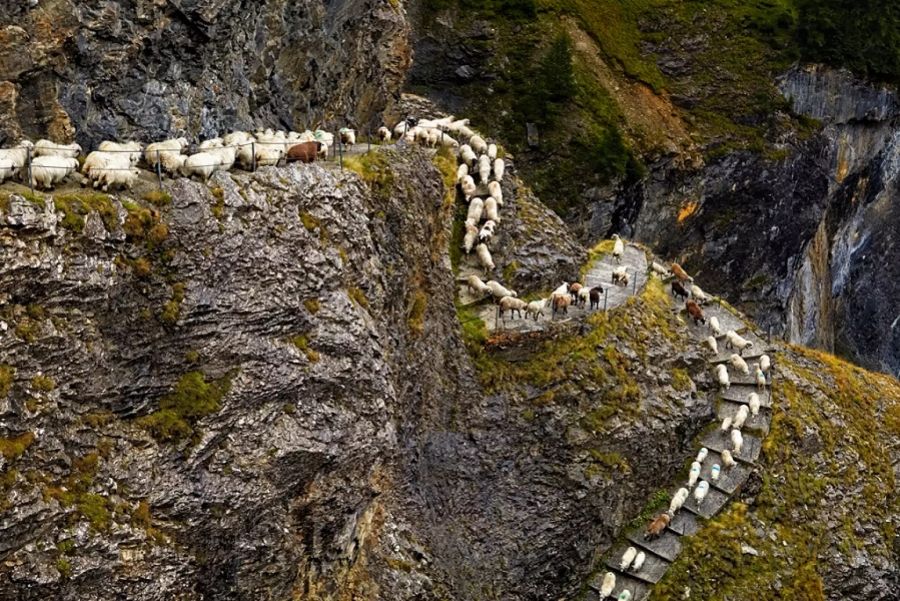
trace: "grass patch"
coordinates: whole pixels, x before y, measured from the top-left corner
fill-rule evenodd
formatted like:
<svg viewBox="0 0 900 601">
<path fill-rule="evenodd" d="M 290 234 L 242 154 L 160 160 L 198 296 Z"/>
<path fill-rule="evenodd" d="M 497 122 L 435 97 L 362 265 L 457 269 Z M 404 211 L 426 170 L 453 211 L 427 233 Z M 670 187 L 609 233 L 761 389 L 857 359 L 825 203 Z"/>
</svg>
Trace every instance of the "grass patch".
<svg viewBox="0 0 900 601">
<path fill-rule="evenodd" d="M 79 193 L 58 195 L 53 198 L 55 210 L 63 215 L 61 222 L 62 226 L 77 232 L 82 232 L 85 224 L 85 217 L 92 211 L 96 211 L 100 216 L 107 230 L 112 231 L 118 227 L 118 210 L 110 197 L 105 194 L 94 192 L 81 192 Z"/>
<path fill-rule="evenodd" d="M 56 386 L 55 381 L 51 377 L 43 375 L 37 375 L 32 378 L 31 385 L 34 390 L 44 392 L 50 392 L 54 390 Z"/>
<path fill-rule="evenodd" d="M 172 326 L 176 324 L 180 316 L 181 304 L 185 297 L 185 285 L 182 283 L 176 283 L 172 285 L 172 297 L 163 306 L 160 317 L 163 323 Z"/>
<path fill-rule="evenodd" d="M 16 370 L 11 366 L 4 364 L 0 364 L 0 397 L 6 398 L 8 395 L 14 382 Z"/>
<path fill-rule="evenodd" d="M 685 392 L 691 390 L 693 383 L 687 370 L 680 368 L 675 368 L 672 372 L 672 385 L 675 390 L 681 392 Z"/>
<path fill-rule="evenodd" d="M 35 440 L 35 435 L 29 431 L 14 437 L 8 438 L 0 438 L 0 454 L 9 462 L 16 460 L 25 453 Z"/>
<path fill-rule="evenodd" d="M 172 201 L 171 195 L 167 192 L 158 190 L 154 190 L 144 194 L 142 199 L 158 207 L 164 207 L 170 205 Z"/>
<path fill-rule="evenodd" d="M 408 304 L 409 307 L 407 319 L 407 324 L 409 328 L 414 334 L 419 335 L 424 331 L 424 321 L 427 305 L 427 297 L 424 291 L 420 289 L 416 289 L 412 293 L 410 302 Z"/>
<path fill-rule="evenodd" d="M 362 155 L 343 158 L 343 167 L 358 174 L 362 180 L 368 184 L 376 197 L 384 200 L 388 199 L 394 182 L 394 177 L 387 158 L 383 153 L 373 150 Z"/>
<path fill-rule="evenodd" d="M 630 521 L 627 527 L 629 529 L 636 529 L 646 525 L 655 516 L 662 511 L 667 509 L 671 499 L 669 493 L 665 490 L 659 490 L 652 495 L 637 516 Z"/>
<path fill-rule="evenodd" d="M 311 232 L 315 231 L 319 226 L 320 228 L 320 223 L 318 219 L 310 213 L 304 211 L 300 211 L 299 216 L 301 222 L 306 229 Z"/>
<path fill-rule="evenodd" d="M 171 393 L 160 399 L 159 410 L 138 420 L 139 425 L 147 429 L 159 442 L 170 442 L 184 439 L 194 434 L 194 427 L 199 420 L 218 411 L 222 399 L 230 389 L 230 375 L 218 380 L 208 381 L 201 372 L 193 371 L 182 376 Z"/>
<path fill-rule="evenodd" d="M 304 299 L 303 304 L 304 306 L 309 313 L 313 315 L 317 314 L 321 307 L 320 302 L 317 298 Z"/>
<path fill-rule="evenodd" d="M 309 346 L 309 341 L 308 336 L 304 334 L 300 334 L 290 338 L 290 342 L 297 348 L 304 353 L 308 360 L 314 363 L 320 361 L 320 354 Z"/>
<path fill-rule="evenodd" d="M 347 288 L 348 296 L 358 305 L 364 309 L 368 309 L 369 305 L 369 302 L 363 291 L 360 288 L 353 286 Z"/>
</svg>

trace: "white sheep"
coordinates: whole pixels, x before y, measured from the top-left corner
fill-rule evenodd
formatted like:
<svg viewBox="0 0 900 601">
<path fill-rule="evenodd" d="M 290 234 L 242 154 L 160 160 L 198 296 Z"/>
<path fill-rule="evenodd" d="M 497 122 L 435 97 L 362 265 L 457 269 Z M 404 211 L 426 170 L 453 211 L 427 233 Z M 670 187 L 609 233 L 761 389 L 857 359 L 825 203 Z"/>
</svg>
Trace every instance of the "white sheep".
<svg viewBox="0 0 900 601">
<path fill-rule="evenodd" d="M 406 120 L 402 120 L 396 124 L 393 129 L 393 133 L 397 138 L 404 137 L 408 131 L 412 127 Z"/>
<path fill-rule="evenodd" d="M 467 146 L 463 146 L 460 151 L 460 157 L 464 163 L 466 163 L 471 168 L 473 168 L 477 159 L 477 156 L 473 149 Z"/>
<path fill-rule="evenodd" d="M 506 296 L 517 297 L 516 291 L 504 287 L 498 282 L 494 280 L 490 280 L 485 284 L 489 289 L 492 296 L 498 300 Z"/>
<path fill-rule="evenodd" d="M 480 223 L 484 210 L 484 203 L 481 198 L 476 197 L 471 200 L 468 207 L 466 221 L 476 225 Z"/>
<path fill-rule="evenodd" d="M 718 481 L 720 476 L 721 468 L 719 464 L 714 464 L 711 468 L 711 480 L 714 481 Z"/>
<path fill-rule="evenodd" d="M 726 416 L 723 420 L 719 430 L 723 433 L 727 433 L 731 429 L 732 423 L 732 417 Z"/>
<path fill-rule="evenodd" d="M 697 503 L 698 507 L 702 504 L 708 493 L 709 489 L 709 483 L 703 479 L 698 485 L 694 492 L 694 497 Z"/>
<path fill-rule="evenodd" d="M 476 246 L 476 254 L 483 268 L 487 271 L 492 271 L 495 269 L 495 265 L 492 259 L 489 249 L 484 243 L 481 243 Z"/>
<path fill-rule="evenodd" d="M 484 200 L 484 210 L 486 219 L 494 221 L 498 223 L 500 222 L 500 218 L 496 201 L 493 197 L 489 197 Z"/>
<path fill-rule="evenodd" d="M 547 303 L 547 299 L 542 299 L 529 302 L 526 309 L 526 318 L 533 316 L 536 322 L 542 314 Z"/>
<path fill-rule="evenodd" d="M 463 126 L 459 128 L 458 134 L 461 138 L 466 139 L 471 139 L 472 137 L 477 135 L 476 132 L 467 126 Z"/>
<path fill-rule="evenodd" d="M 37 187 L 46 189 L 50 189 L 57 183 L 62 181 L 70 174 L 79 168 L 77 159 L 51 155 L 38 156 L 31 161 L 31 175 L 30 182 L 32 187 Z M 26 175 L 25 171 L 22 175 Z"/>
<path fill-rule="evenodd" d="M 669 511 L 670 514 L 673 515 L 682 507 L 684 503 L 687 499 L 690 491 L 686 488 L 680 488 L 673 496 L 670 502 Z"/>
<path fill-rule="evenodd" d="M 276 166 L 285 153 L 284 144 L 276 141 L 271 138 L 258 139 L 255 145 L 255 158 L 257 166 Z M 217 162 L 215 168 L 219 167 Z"/>
<path fill-rule="evenodd" d="M 356 144 L 356 134 L 355 130 L 348 128 L 340 128 L 339 133 L 342 144 L 349 145 L 351 146 Z"/>
<path fill-rule="evenodd" d="M 733 451 L 735 455 L 740 455 L 742 450 L 743 444 L 743 437 L 740 431 L 736 429 L 731 431 L 731 441 L 733 445 Z"/>
<path fill-rule="evenodd" d="M 224 136 L 223 140 L 226 146 L 230 146 L 235 148 L 235 159 L 243 168 L 248 169 L 252 167 L 254 154 L 254 144 L 256 140 L 249 132 L 235 131 Z M 312 141 L 316 138 L 312 132 L 307 131 L 300 135 L 297 142 L 308 141 Z"/>
<path fill-rule="evenodd" d="M 709 336 L 704 340 L 705 344 L 709 347 L 713 355 L 718 355 L 717 339 L 713 336 Z"/>
<path fill-rule="evenodd" d="M 467 285 L 469 289 L 472 294 L 490 294 L 491 291 L 487 284 L 481 280 L 478 276 L 474 275 L 470 275 L 467 279 Z"/>
<path fill-rule="evenodd" d="M 696 285 L 692 285 L 690 289 L 691 295 L 699 304 L 704 304 L 708 303 L 711 299 L 700 287 Z"/>
<path fill-rule="evenodd" d="M 722 333 L 719 321 L 716 316 L 712 316 L 709 321 L 709 325 L 712 332 L 714 336 L 721 336 Z"/>
<path fill-rule="evenodd" d="M 503 197 L 502 188 L 499 182 L 495 181 L 490 181 L 488 184 L 488 189 L 490 196 L 494 198 L 497 202 L 499 206 L 503 206 Z"/>
<path fill-rule="evenodd" d="M 505 168 L 505 163 L 503 159 L 498 158 L 494 160 L 493 167 L 494 177 L 497 182 L 502 181 L 504 176 Z"/>
<path fill-rule="evenodd" d="M 95 186 L 100 183 L 103 191 L 107 191 L 117 188 L 129 188 L 140 178 L 140 170 L 134 168 L 96 167 L 91 172 L 91 179 L 95 181 Z"/>
<path fill-rule="evenodd" d="M 144 150 L 144 161 L 154 169 L 158 161 L 161 167 L 169 173 L 177 173 L 183 163 L 183 159 L 179 158 L 183 150 L 188 144 L 185 138 L 175 138 L 149 144 Z"/>
<path fill-rule="evenodd" d="M 26 163 L 29 151 L 33 146 L 32 142 L 26 140 L 22 140 L 13 148 L 0 149 L 0 159 L 7 159 L 12 162 L 15 171 L 13 175 L 22 169 Z"/>
<path fill-rule="evenodd" d="M 207 149 L 205 152 L 217 158 L 219 162 L 218 170 L 225 171 L 229 171 L 233 166 L 236 159 L 236 148 L 231 146 L 227 147 L 216 147 Z"/>
<path fill-rule="evenodd" d="M 512 319 L 518 312 L 520 319 L 522 316 L 522 311 L 527 310 L 527 303 L 517 298 L 510 296 L 506 296 L 500 299 L 499 304 L 500 316 L 502 318 L 505 311 L 509 311 Z"/>
<path fill-rule="evenodd" d="M 461 128 L 465 127 L 469 125 L 470 121 L 469 119 L 461 119 L 452 121 L 447 127 L 447 131 L 454 133 L 460 133 Z"/>
<path fill-rule="evenodd" d="M 498 151 L 497 145 L 493 143 L 489 143 L 487 150 L 487 154 L 490 160 L 494 161 L 497 157 Z"/>
<path fill-rule="evenodd" d="M 667 277 L 671 275 L 671 272 L 665 266 L 654 261 L 650 266 L 651 271 L 663 277 Z"/>
<path fill-rule="evenodd" d="M 82 147 L 76 143 L 65 145 L 50 141 L 51 140 L 42 139 L 34 144 L 33 151 L 33 156 L 56 156 L 66 158 L 76 158 L 82 153 Z"/>
<path fill-rule="evenodd" d="M 472 250 L 478 238 L 479 232 L 478 228 L 467 221 L 466 224 L 466 232 L 463 239 L 463 249 L 466 254 L 469 254 Z"/>
<path fill-rule="evenodd" d="M 568 282 L 563 282 L 560 286 L 551 293 L 551 296 L 565 295 L 568 294 L 569 286 Z"/>
<path fill-rule="evenodd" d="M 606 572 L 601 585 L 600 590 L 600 595 L 601 599 L 605 599 L 611 595 L 615 587 L 616 583 L 616 577 L 614 573 L 610 572 Z"/>
<path fill-rule="evenodd" d="M 616 261 L 620 263 L 624 252 L 624 244 L 618 234 L 613 234 L 614 245 L 612 254 Z"/>
<path fill-rule="evenodd" d="M 378 138 L 383 142 L 390 142 L 392 138 L 392 134 L 390 130 L 384 126 L 378 127 L 377 134 Z"/>
<path fill-rule="evenodd" d="M 755 376 L 757 387 L 760 389 L 764 389 L 766 385 L 767 381 L 765 375 L 757 364 L 755 367 Z"/>
<path fill-rule="evenodd" d="M 697 457 L 696 456 L 696 461 L 702 464 L 705 460 L 708 455 L 708 450 L 706 447 L 702 447 L 699 451 Z"/>
<path fill-rule="evenodd" d="M 748 400 L 751 415 L 755 416 L 759 413 L 761 405 L 760 399 L 759 395 L 755 392 L 750 392 Z"/>
<path fill-rule="evenodd" d="M 736 348 L 741 356 L 743 351 L 743 350 L 753 346 L 752 342 L 743 338 L 734 331 L 732 329 L 726 333 L 726 348 Z"/>
<path fill-rule="evenodd" d="M 492 239 L 496 224 L 497 223 L 491 220 L 487 220 L 479 233 L 479 241 L 486 242 Z"/>
<path fill-rule="evenodd" d="M 457 184 L 461 184 L 463 178 L 469 175 L 469 169 L 467 164 L 463 163 L 458 166 L 457 173 Z"/>
<path fill-rule="evenodd" d="M 718 364 L 716 367 L 716 373 L 717 381 L 721 388 L 727 390 L 730 386 L 730 381 L 727 369 L 724 364 Z"/>
<path fill-rule="evenodd" d="M 137 142 L 132 141 L 121 143 L 110 141 L 102 141 L 98 147 L 99 151 L 114 153 L 123 153 L 128 155 L 132 167 L 139 162 L 142 152 L 142 146 Z"/>
<path fill-rule="evenodd" d="M 689 471 L 688 485 L 687 488 L 690 489 L 695 485 L 700 475 L 701 469 L 701 464 L 697 461 L 693 462 Z"/>
<path fill-rule="evenodd" d="M 745 375 L 749 375 L 749 367 L 742 357 L 737 354 L 732 354 L 729 359 L 731 364 L 736 370 Z"/>
<path fill-rule="evenodd" d="M 733 427 L 739 430 L 743 427 L 748 417 L 749 413 L 749 408 L 745 405 L 741 405 L 735 415 L 733 422 Z"/>
<path fill-rule="evenodd" d="M 479 135 L 474 135 L 469 139 L 469 144 L 476 153 L 481 154 L 485 154 L 488 148 L 487 144 L 483 138 Z"/>
<path fill-rule="evenodd" d="M 223 147 L 224 143 L 223 139 L 220 137 L 216 137 L 214 138 L 208 139 L 201 142 L 198 147 L 201 150 L 206 150 L 214 148 L 219 148 Z"/>
<path fill-rule="evenodd" d="M 468 197 L 472 196 L 476 193 L 477 189 L 473 179 L 470 175 L 465 175 L 460 183 L 460 186 L 464 196 Z"/>
<path fill-rule="evenodd" d="M 450 136 L 445 134 L 440 134 L 439 132 L 438 137 L 439 143 L 444 147 L 453 149 L 458 148 L 459 142 Z"/>
<path fill-rule="evenodd" d="M 768 373 L 771 366 L 771 361 L 769 356 L 765 354 L 760 357 L 759 362 L 759 367 L 764 373 Z"/>
<path fill-rule="evenodd" d="M 620 569 L 624 571 L 633 561 L 637 554 L 637 549 L 634 547 L 628 547 L 622 556 L 620 563 Z"/>
<path fill-rule="evenodd" d="M 6 179 L 11 177 L 17 172 L 17 168 L 12 160 L 8 158 L 0 158 L 0 184 Z"/>
<path fill-rule="evenodd" d="M 578 304 L 582 306 L 587 305 L 590 300 L 590 293 L 591 289 L 585 286 L 578 290 L 577 294 L 578 300 Z"/>
<path fill-rule="evenodd" d="M 189 178 L 196 175 L 203 181 L 207 181 L 220 166 L 220 161 L 217 156 L 206 152 L 199 152 L 189 156 L 185 160 L 181 168 L 182 175 Z"/>
<path fill-rule="evenodd" d="M 491 167 L 489 158 L 485 155 L 481 155 L 478 160 L 478 168 L 480 181 L 484 183 L 488 182 L 490 175 L 491 171 Z"/>
<path fill-rule="evenodd" d="M 646 554 L 642 551 L 637 554 L 637 555 L 631 567 L 632 571 L 636 572 L 640 570 L 645 562 L 646 558 Z"/>
<path fill-rule="evenodd" d="M 96 168 L 108 169 L 112 168 L 126 169 L 131 167 L 131 163 L 130 156 L 126 153 L 102 151 L 93 151 L 89 153 L 81 167 L 81 173 L 93 179 L 97 179 L 91 176 L 92 172 Z M 95 180 L 95 188 L 97 183 Z"/>
<path fill-rule="evenodd" d="M 721 454 L 723 465 L 728 468 L 735 466 L 737 462 L 733 458 L 731 452 L 727 450 L 722 450 Z"/>
</svg>

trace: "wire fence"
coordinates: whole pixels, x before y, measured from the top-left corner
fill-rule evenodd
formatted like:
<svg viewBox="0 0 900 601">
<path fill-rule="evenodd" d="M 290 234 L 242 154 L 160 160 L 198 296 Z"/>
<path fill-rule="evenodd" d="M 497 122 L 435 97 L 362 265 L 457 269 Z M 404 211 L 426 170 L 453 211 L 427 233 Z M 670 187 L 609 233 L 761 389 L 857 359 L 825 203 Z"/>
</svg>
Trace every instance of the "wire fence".
<svg viewBox="0 0 900 601">
<path fill-rule="evenodd" d="M 127 166 L 123 164 L 104 164 L 90 165 L 85 172 L 83 161 L 76 165 L 62 165 L 40 161 L 41 156 L 76 159 L 84 154 L 80 145 L 58 145 L 18 146 L 0 151 L 24 149 L 25 155 L 21 165 L 13 165 L 13 172 L 21 171 L 23 181 L 28 184 L 33 194 L 37 183 L 51 187 L 77 170 L 97 183 L 103 180 L 105 174 L 119 172 L 133 172 L 141 160 L 156 175 L 158 186 L 162 190 L 164 174 L 175 176 L 178 171 L 182 176 L 189 177 L 176 161 L 175 156 L 188 158 L 203 153 L 215 155 L 228 150 L 235 150 L 234 161 L 224 160 L 207 163 L 189 163 L 189 171 L 213 169 L 227 171 L 235 167 L 254 172 L 261 166 L 275 166 L 282 163 L 322 161 L 338 164 L 343 171 L 345 153 L 355 145 L 365 143 L 367 152 L 372 150 L 373 140 L 379 146 L 392 141 L 377 134 L 373 137 L 370 131 L 356 140 L 356 130 L 352 130 L 352 143 L 345 142 L 341 132 L 334 133 L 319 129 L 310 139 L 309 134 L 293 139 L 256 139 L 244 142 L 203 147 L 203 143 L 179 148 L 166 148 L 150 149 L 150 159 L 147 150 L 136 143 L 136 148 L 118 148 L 98 149 L 86 155 L 86 159 L 96 152 L 112 155 L 138 155 L 138 159 L 132 159 Z M 321 149 L 316 149 L 315 157 L 290 156 L 290 149 L 308 143 L 321 143 Z M 434 130 L 440 133 L 436 143 L 447 144 L 452 137 L 439 127 L 422 126 L 410 126 L 407 121 L 403 131 L 403 137 L 413 127 L 426 132 Z M 55 174 L 50 178 L 35 178 L 36 169 Z M 241 154 L 241 150 L 250 147 L 249 157 Z M 388 138 L 393 138 L 394 130 L 388 130 L 391 134 Z M 276 152 L 267 152 L 271 147 Z M 185 150 L 194 150 L 185 155 Z M 97 175 L 91 175 L 96 170 Z"/>
</svg>

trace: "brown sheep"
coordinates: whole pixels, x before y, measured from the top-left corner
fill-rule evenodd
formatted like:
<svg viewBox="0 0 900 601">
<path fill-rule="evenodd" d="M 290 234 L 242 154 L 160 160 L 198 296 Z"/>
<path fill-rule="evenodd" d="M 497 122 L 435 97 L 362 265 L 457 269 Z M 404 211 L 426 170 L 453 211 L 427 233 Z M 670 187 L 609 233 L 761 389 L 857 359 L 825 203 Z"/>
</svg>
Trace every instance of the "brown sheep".
<svg viewBox="0 0 900 601">
<path fill-rule="evenodd" d="M 592 310 L 599 309 L 600 296 L 603 291 L 601 286 L 596 286 L 590 289 L 590 309 Z"/>
<path fill-rule="evenodd" d="M 671 284 L 671 290 L 673 297 L 682 297 L 685 299 L 687 299 L 689 295 L 687 290 L 678 280 L 673 280 Z"/>
<path fill-rule="evenodd" d="M 678 280 L 683 283 L 686 282 L 693 282 L 693 278 L 687 274 L 687 273 L 680 265 L 676 263 L 671 263 L 671 270 Z"/>
<path fill-rule="evenodd" d="M 671 520 L 671 516 L 667 513 L 661 513 L 652 520 L 648 526 L 644 535 L 644 540 L 652 540 L 658 537 L 665 529 L 669 524 Z"/>
<path fill-rule="evenodd" d="M 572 297 L 572 302 L 577 302 L 578 298 L 578 294 L 582 287 L 580 283 L 575 282 L 570 285 L 568 290 Z"/>
<path fill-rule="evenodd" d="M 322 147 L 322 143 L 317 141 L 307 141 L 291 146 L 288 151 L 286 160 L 289 162 L 298 161 L 305 163 L 311 163 L 316 161 L 318 153 Z"/>
<path fill-rule="evenodd" d="M 687 300 L 685 304 L 686 309 L 689 314 L 694 320 L 696 325 L 701 323 L 705 324 L 706 320 L 700 307 L 695 301 L 691 300 Z"/>
<path fill-rule="evenodd" d="M 566 315 L 568 307 L 571 303 L 571 298 L 566 295 L 555 295 L 552 299 L 552 315 L 555 316 L 557 312 L 561 312 Z"/>
</svg>

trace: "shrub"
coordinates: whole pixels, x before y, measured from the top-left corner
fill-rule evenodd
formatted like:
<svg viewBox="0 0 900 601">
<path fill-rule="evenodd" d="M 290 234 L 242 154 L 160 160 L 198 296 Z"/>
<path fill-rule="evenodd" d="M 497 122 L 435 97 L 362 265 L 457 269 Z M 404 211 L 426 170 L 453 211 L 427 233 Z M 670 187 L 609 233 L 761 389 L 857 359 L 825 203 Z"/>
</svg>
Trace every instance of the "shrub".
<svg viewBox="0 0 900 601">
<path fill-rule="evenodd" d="M 35 435 L 29 431 L 15 437 L 9 438 L 0 438 L 0 452 L 7 461 L 11 461 L 16 459 L 22 455 L 31 445 L 34 441 Z"/>
<path fill-rule="evenodd" d="M 14 381 L 15 373 L 15 369 L 8 365 L 0 364 L 0 398 L 4 398 L 7 397 Z"/>
<path fill-rule="evenodd" d="M 53 378 L 43 375 L 33 376 L 31 382 L 32 388 L 38 391 L 49 392 L 55 389 L 56 384 Z"/>
<path fill-rule="evenodd" d="M 139 420 L 140 425 L 148 429 L 158 441 L 176 441 L 190 436 L 193 432 L 193 425 L 202 418 L 219 410 L 221 401 L 230 389 L 230 377 L 208 382 L 202 372 L 194 371 L 182 376 L 171 393 L 161 398 L 159 410 Z"/>
</svg>

